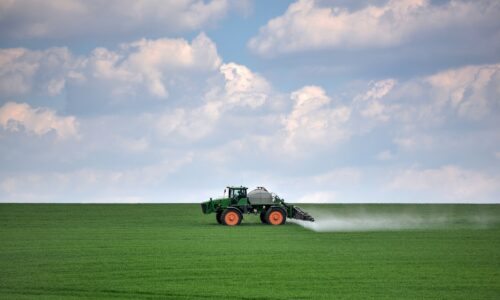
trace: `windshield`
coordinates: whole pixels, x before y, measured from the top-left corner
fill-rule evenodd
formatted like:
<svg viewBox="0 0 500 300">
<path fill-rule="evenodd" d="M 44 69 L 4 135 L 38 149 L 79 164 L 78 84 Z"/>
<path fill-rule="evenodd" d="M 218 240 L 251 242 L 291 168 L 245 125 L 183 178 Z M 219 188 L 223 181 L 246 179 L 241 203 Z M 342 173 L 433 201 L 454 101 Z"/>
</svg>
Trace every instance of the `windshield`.
<svg viewBox="0 0 500 300">
<path fill-rule="evenodd" d="M 229 192 L 229 197 L 231 198 L 236 197 L 240 198 L 242 197 L 246 197 L 246 189 L 230 189 Z"/>
</svg>

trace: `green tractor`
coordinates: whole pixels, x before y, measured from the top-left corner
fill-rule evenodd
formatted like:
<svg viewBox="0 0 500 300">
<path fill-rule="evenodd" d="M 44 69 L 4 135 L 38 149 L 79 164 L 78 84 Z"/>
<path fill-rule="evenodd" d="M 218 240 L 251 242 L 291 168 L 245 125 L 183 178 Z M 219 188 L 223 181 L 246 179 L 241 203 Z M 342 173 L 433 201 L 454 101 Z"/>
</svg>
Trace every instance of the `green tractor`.
<svg viewBox="0 0 500 300">
<path fill-rule="evenodd" d="M 241 187 L 227 187 L 227 198 L 225 189 L 224 194 L 224 198 L 214 199 L 201 203 L 202 212 L 206 214 L 216 213 L 216 219 L 219 224 L 232 226 L 239 225 L 243 218 L 243 214 L 247 213 L 260 214 L 260 218 L 262 223 L 274 225 L 281 225 L 285 223 L 287 217 L 290 218 L 310 221 L 314 221 L 314 218 L 296 206 L 285 203 L 283 199 L 270 193 L 263 187 L 258 187 L 247 194 L 247 187 L 239 186 Z"/>
</svg>

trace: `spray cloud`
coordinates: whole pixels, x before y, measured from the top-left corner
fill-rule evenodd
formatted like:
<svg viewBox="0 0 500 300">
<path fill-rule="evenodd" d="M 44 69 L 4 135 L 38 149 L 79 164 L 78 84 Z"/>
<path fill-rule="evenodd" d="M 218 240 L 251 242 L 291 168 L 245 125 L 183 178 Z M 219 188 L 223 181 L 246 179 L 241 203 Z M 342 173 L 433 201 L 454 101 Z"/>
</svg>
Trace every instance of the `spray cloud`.
<svg viewBox="0 0 500 300">
<path fill-rule="evenodd" d="M 495 216 L 482 214 L 458 215 L 440 212 L 435 212 L 431 213 L 418 211 L 408 212 L 397 211 L 389 213 L 385 213 L 363 210 L 336 213 L 311 209 L 311 215 L 315 217 L 315 222 L 310 222 L 299 220 L 289 219 L 289 223 L 294 223 L 312 231 L 319 232 L 343 232 L 366 231 L 393 231 L 408 230 L 431 229 L 470 228 L 474 229 L 487 228 L 500 221 Z"/>
</svg>

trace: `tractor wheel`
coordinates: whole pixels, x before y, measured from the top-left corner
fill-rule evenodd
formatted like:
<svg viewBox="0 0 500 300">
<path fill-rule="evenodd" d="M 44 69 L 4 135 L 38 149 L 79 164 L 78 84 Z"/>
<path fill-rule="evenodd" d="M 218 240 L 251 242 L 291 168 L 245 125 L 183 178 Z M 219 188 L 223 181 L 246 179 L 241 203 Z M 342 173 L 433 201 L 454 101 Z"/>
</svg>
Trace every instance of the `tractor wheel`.
<svg viewBox="0 0 500 300">
<path fill-rule="evenodd" d="M 222 223 L 225 225 L 231 226 L 235 226 L 240 224 L 242 219 L 242 215 L 241 215 L 240 211 L 234 208 L 226 208 L 228 209 L 224 210 L 221 216 Z"/>
<path fill-rule="evenodd" d="M 285 223 L 286 219 L 286 214 L 284 210 L 278 207 L 272 207 L 267 211 L 266 216 L 266 218 L 265 218 L 268 224 L 275 225 L 281 225 Z"/>
<path fill-rule="evenodd" d="M 263 210 L 260 214 L 260 219 L 263 224 L 267 224 L 266 217 L 266 210 Z"/>
<path fill-rule="evenodd" d="M 221 215 L 222 215 L 222 211 L 218 211 L 216 214 L 216 219 L 218 223 L 218 224 L 222 224 L 222 220 Z"/>
</svg>

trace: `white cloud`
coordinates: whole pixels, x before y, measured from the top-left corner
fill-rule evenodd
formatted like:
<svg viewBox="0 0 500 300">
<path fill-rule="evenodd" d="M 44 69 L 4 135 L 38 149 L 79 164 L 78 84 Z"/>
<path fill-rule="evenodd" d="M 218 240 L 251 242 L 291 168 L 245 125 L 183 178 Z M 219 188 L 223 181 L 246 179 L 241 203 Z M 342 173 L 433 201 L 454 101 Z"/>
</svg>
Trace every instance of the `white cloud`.
<svg viewBox="0 0 500 300">
<path fill-rule="evenodd" d="M 99 79 L 113 79 L 125 81 L 140 81 L 138 77 L 125 68 L 120 68 L 115 65 L 124 60 L 124 56 L 118 54 L 105 48 L 97 48 L 93 50 L 88 62 L 91 66 L 92 70 L 92 75 Z"/>
<path fill-rule="evenodd" d="M 455 69 L 444 71 L 428 77 L 423 80 L 430 84 L 433 89 L 435 100 L 435 109 L 441 109 L 445 106 L 451 107 L 456 112 L 458 116 L 478 120 L 487 115 L 491 111 L 492 106 L 500 104 L 500 64 L 495 64 L 491 65 L 469 66 Z"/>
<path fill-rule="evenodd" d="M 11 97 L 12 96 L 25 95 L 35 91 L 47 95 L 54 96 L 59 94 L 65 86 L 66 78 L 75 78 L 83 76 L 75 70 L 81 67 L 81 60 L 73 56 L 67 48 L 51 48 L 41 51 L 34 51 L 22 48 L 13 48 L 9 49 L 0 49 L 0 95 Z"/>
<path fill-rule="evenodd" d="M 369 83 L 367 91 L 354 96 L 353 108 L 361 117 L 383 123 L 392 121 L 399 125 L 400 131 L 404 130 L 403 135 L 416 130 L 435 127 L 451 120 L 480 122 L 487 118 L 494 118 L 500 107 L 500 64 L 492 64 L 488 65 L 475 65 L 442 71 L 429 76 L 414 78 L 401 82 L 391 79 L 381 80 Z M 416 143 L 414 137 L 399 136 L 394 139 L 396 143 L 407 148 Z M 420 138 L 419 142 L 429 145 L 431 141 L 427 138 Z"/>
<path fill-rule="evenodd" d="M 263 105 L 267 99 L 271 90 L 269 85 L 266 80 L 259 75 L 252 72 L 245 66 L 234 63 L 229 63 L 221 66 L 220 71 L 225 78 L 226 82 L 225 86 L 226 100 L 229 104 L 238 104 L 243 106 L 247 106 L 251 108 L 255 108 Z"/>
<path fill-rule="evenodd" d="M 167 83 L 179 76 L 177 73 L 188 72 L 202 72 L 215 71 L 221 63 L 215 44 L 202 32 L 190 43 L 183 39 L 169 39 L 165 38 L 153 40 L 144 39 L 134 42 L 122 45 L 119 51 L 114 52 L 104 48 L 98 48 L 93 51 L 91 57 L 87 60 L 91 71 L 95 78 L 119 82 L 118 91 L 129 88 L 137 84 L 143 84 L 152 95 L 165 99 L 168 95 Z"/>
<path fill-rule="evenodd" d="M 389 185 L 393 189 L 419 191 L 429 192 L 435 196 L 442 196 L 449 200 L 455 200 L 459 202 L 463 201 L 480 199 L 491 194 L 499 189 L 498 183 L 500 179 L 492 177 L 480 172 L 463 169 L 457 166 L 450 165 L 435 169 L 422 169 L 412 168 L 399 173 L 395 175 Z M 425 203 L 425 198 L 421 200 Z"/>
<path fill-rule="evenodd" d="M 396 84 L 396 80 L 392 79 L 386 79 L 370 83 L 370 89 L 363 94 L 357 96 L 354 100 L 355 104 L 357 105 L 361 115 L 365 117 L 374 119 L 380 121 L 385 122 L 389 120 L 391 115 L 396 107 L 393 105 L 388 105 L 383 103 L 381 99 L 389 93 L 393 88 Z"/>
<path fill-rule="evenodd" d="M 15 61 L 22 57 L 26 50 L 18 48 L 12 49 L 4 49 L 0 50 L 0 74 L 1 78 L 0 83 L 0 91 L 4 94 L 16 94 L 25 93 L 31 89 L 30 83 L 27 82 L 26 77 L 31 78 L 38 68 L 39 65 L 27 62 L 16 64 Z"/>
<path fill-rule="evenodd" d="M 499 111 L 500 87 L 500 64 L 474 65 L 439 72 L 433 75 L 411 80 L 401 85 L 389 98 L 399 98 L 403 102 L 394 113 L 403 123 L 414 128 L 423 127 L 431 127 L 455 120 L 468 122 L 473 121 L 480 123 L 488 119 L 495 119 Z"/>
<path fill-rule="evenodd" d="M 380 6 L 369 5 L 355 11 L 350 11 L 344 8 L 323 6 L 323 2 L 311 0 L 300 0 L 290 5 L 283 15 L 269 21 L 266 26 L 262 27 L 258 35 L 249 41 L 249 47 L 258 54 L 270 56 L 280 53 L 285 53 L 316 49 L 346 49 L 370 47 L 384 47 L 402 44 L 421 34 L 432 34 L 443 29 L 453 29 L 465 27 L 472 31 L 482 27 L 488 28 L 488 24 L 495 24 L 500 8 L 495 1 L 451 1 L 445 4 L 434 5 L 428 0 L 391 0 Z"/>
<path fill-rule="evenodd" d="M 47 108 L 33 108 L 29 105 L 25 103 L 9 102 L 0 107 L 0 125 L 6 130 L 15 132 L 22 129 L 40 136 L 52 131 L 55 131 L 58 137 L 62 139 L 73 137 L 77 137 L 77 122 L 75 116 L 62 117 L 57 115 L 55 111 Z"/>
<path fill-rule="evenodd" d="M 224 17 L 232 7 L 239 9 L 242 5 L 232 4 L 226 0 L 201 1 L 197 0 L 182 0 L 158 1 L 154 0 L 136 1 L 131 0 L 109 1 L 105 3 L 99 1 L 75 0 L 45 1 L 30 0 L 26 1 L 0 1 L 0 10 L 3 14 L 0 18 L 0 26 L 2 35 L 11 38 L 71 38 L 83 36 L 112 36 L 130 34 L 139 34 L 145 32 L 164 34 L 168 34 L 202 29 L 213 24 Z"/>
<path fill-rule="evenodd" d="M 306 202 L 357 201 L 392 201 L 376 192 L 383 182 L 379 175 L 384 173 L 370 166 L 373 157 L 388 161 L 395 155 L 388 150 L 393 143 L 399 146 L 397 164 L 404 164 L 406 159 L 423 163 L 439 161 L 446 155 L 434 150 L 446 142 L 441 136 L 456 140 L 464 127 L 474 136 L 474 129 L 469 124 L 493 131 L 498 110 L 499 88 L 498 65 L 473 66 L 440 72 L 430 76 L 397 81 L 392 78 L 364 83 L 363 91 L 329 94 L 320 86 L 307 86 L 287 94 L 278 94 L 264 77 L 243 65 L 222 62 L 212 41 L 202 34 L 192 41 L 180 39 L 139 40 L 114 49 L 98 48 L 88 57 L 61 59 L 55 53 L 54 68 L 40 67 L 40 60 L 50 61 L 48 52 L 22 49 L 20 56 L 35 55 L 33 72 L 18 59 L 5 70 L 16 70 L 18 62 L 28 93 L 42 89 L 45 93 L 66 96 L 35 100 L 68 101 L 59 104 L 70 106 L 74 100 L 69 96 L 77 84 L 91 102 L 94 98 L 99 106 L 114 100 L 107 94 L 97 98 L 94 84 L 98 82 L 105 91 L 112 90 L 124 101 L 130 100 L 129 93 L 138 97 L 137 105 L 126 111 L 113 110 L 89 115 L 84 111 L 78 120 L 59 115 L 55 111 L 26 104 L 15 104 L 20 113 L 12 114 L 8 103 L 0 109 L 0 126 L 5 137 L 8 131 L 23 130 L 34 135 L 43 135 L 52 132 L 60 138 L 82 135 L 79 143 L 61 143 L 43 155 L 29 152 L 40 139 L 4 139 L 6 157 L 15 157 L 21 168 L 6 160 L 0 161 L 6 169 L 0 176 L 1 200 L 10 199 L 61 199 L 76 191 L 83 201 L 150 201 L 152 193 L 162 194 L 186 183 L 186 178 L 196 173 L 206 186 L 231 181 L 235 164 L 248 171 L 237 180 L 245 181 L 282 182 L 288 198 Z M 470 171 L 454 166 L 435 169 L 414 169 L 398 174 L 406 180 L 392 182 L 396 193 L 405 188 L 408 195 L 422 190 L 447 199 L 473 202 L 480 198 L 472 195 L 493 194 L 490 177 L 478 171 Z M 460 146 L 475 141 L 489 141 L 480 152 L 471 152 L 483 163 L 480 153 L 494 160 L 490 153 L 498 152 L 497 134 L 484 134 L 457 141 L 454 154 L 445 159 L 459 161 L 468 150 Z M 448 185 L 465 185 L 464 177 L 475 185 L 454 194 L 431 184 L 427 177 L 443 180 Z M 478 111 L 469 109 L 476 102 L 481 103 L 480 118 L 472 118 Z M 37 170 L 21 174 L 13 171 L 30 165 Z M 169 101 L 147 101 L 156 97 L 166 98 L 169 93 Z M 76 171 L 58 172 L 62 165 Z M 289 101 L 275 107 L 276 98 Z M 385 172 L 391 172 L 392 161 L 384 166 Z M 404 187 L 416 178 L 417 187 Z M 184 199 L 159 196 L 159 200 Z M 39 76 L 45 80 L 43 85 L 37 85 Z M 368 123 L 369 131 L 359 123 Z M 336 169 L 342 164 L 354 166 Z M 89 103 L 82 101 L 83 111 Z M 456 126 L 447 122 L 464 122 Z M 62 186 L 59 190 L 50 191 L 55 186 Z M 467 109 L 460 108 L 468 101 Z M 77 108 L 70 113 L 82 112 Z M 350 86 L 360 86 L 358 81 Z M 198 195 L 188 199 L 198 200 Z M 429 120 L 440 119 L 441 123 Z M 48 72 L 39 70 L 60 70 Z"/>
<path fill-rule="evenodd" d="M 186 141 L 196 141 L 206 136 L 211 133 L 218 120 L 224 115 L 238 108 L 243 108 L 249 110 L 256 109 L 263 106 L 272 93 L 271 87 L 267 81 L 259 75 L 253 72 L 245 66 L 234 63 L 220 65 L 219 72 L 224 79 L 222 87 L 217 80 L 210 89 L 205 93 L 204 98 L 205 102 L 199 106 L 192 108 L 177 108 L 166 112 L 161 115 L 156 123 L 157 132 L 162 136 L 168 138 L 172 137 L 179 138 L 179 142 Z M 156 118 L 152 114 L 151 118 Z"/>
<path fill-rule="evenodd" d="M 34 51 L 20 48 L 0 50 L 0 96 L 6 97 L 11 94 L 22 95 L 26 98 L 32 94 L 38 94 L 42 86 L 42 92 L 53 96 L 62 92 L 65 88 L 69 107 L 81 108 L 82 104 L 73 101 L 88 101 L 86 108 L 92 105 L 98 110 L 112 103 L 123 103 L 137 97 L 143 103 L 152 97 L 167 98 L 171 87 L 177 95 L 185 95 L 182 103 L 166 107 L 156 111 L 145 113 L 142 119 L 164 139 L 174 138 L 177 142 L 195 141 L 209 134 L 221 115 L 236 108 L 255 109 L 263 106 L 273 92 L 271 86 L 263 77 L 244 66 L 234 63 L 223 64 L 217 52 L 216 46 L 203 32 L 190 42 L 184 39 L 172 39 L 164 38 L 153 40 L 142 39 L 134 42 L 122 44 L 117 50 L 96 47 L 88 57 L 83 56 L 75 58 L 66 48 L 51 48 L 44 51 Z M 125 142 L 126 138 L 122 143 L 122 147 L 139 150 L 147 147 L 145 143 Z M 193 91 L 200 91 L 198 98 Z M 73 83 L 67 87 L 68 82 Z"/>
<path fill-rule="evenodd" d="M 181 144 L 187 142 L 193 142 L 206 136 L 212 132 L 213 128 L 221 113 L 219 107 L 212 107 L 212 103 L 207 103 L 205 105 L 191 109 L 179 108 L 165 112 L 160 115 L 149 115 L 156 125 L 156 131 L 160 137 L 170 140 L 173 144 Z"/>
<path fill-rule="evenodd" d="M 323 89 L 317 86 L 307 86 L 290 94 L 291 98 L 294 103 L 293 110 L 284 120 L 284 125 L 286 133 L 286 140 L 285 144 L 291 151 L 299 148 L 306 149 L 311 149 L 314 145 L 323 144 L 334 144 L 348 137 L 350 132 L 345 128 L 344 124 L 349 120 L 351 111 L 348 107 L 339 105 L 333 108 L 330 107 L 331 99 L 328 97 Z"/>
<path fill-rule="evenodd" d="M 95 48 L 88 57 L 76 57 L 66 48 L 52 48 L 42 51 L 35 51 L 22 48 L 4 49 L 0 50 L 0 96 L 10 97 L 15 96 L 28 96 L 32 94 L 40 94 L 54 96 L 60 94 L 70 81 L 81 86 L 92 87 L 86 90 L 97 90 L 96 86 L 101 85 L 105 86 L 104 90 L 111 90 L 110 94 L 122 99 L 127 94 L 140 94 L 141 87 L 152 95 L 161 98 L 167 98 L 169 85 L 175 85 L 180 78 L 188 78 L 193 74 L 202 75 L 216 72 L 221 63 L 215 44 L 202 32 L 190 42 L 183 39 L 173 39 L 163 38 L 152 40 L 142 39 L 134 42 L 122 44 L 118 50 L 114 51 L 104 48 Z"/>
</svg>

